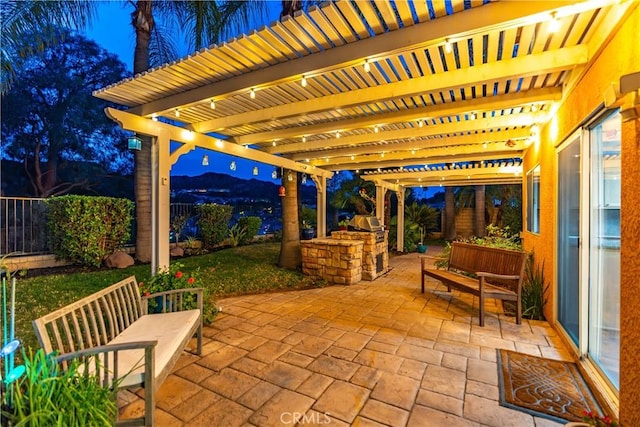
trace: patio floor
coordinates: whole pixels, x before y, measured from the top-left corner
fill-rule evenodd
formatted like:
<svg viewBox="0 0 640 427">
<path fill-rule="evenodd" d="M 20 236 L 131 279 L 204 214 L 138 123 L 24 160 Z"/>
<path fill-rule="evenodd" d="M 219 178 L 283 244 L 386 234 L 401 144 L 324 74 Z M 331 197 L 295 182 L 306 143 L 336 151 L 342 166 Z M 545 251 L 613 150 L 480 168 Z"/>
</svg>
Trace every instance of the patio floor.
<svg viewBox="0 0 640 427">
<path fill-rule="evenodd" d="M 571 360 L 559 337 L 546 322 L 523 320 L 522 326 L 515 325 L 515 318 L 503 315 L 500 302 L 488 299 L 486 327 L 477 326 L 477 298 L 454 291 L 453 298 L 439 282 L 431 281 L 425 294 L 420 293 L 419 255 L 412 253 L 390 259 L 391 272 L 372 282 L 363 281 L 351 286 L 334 286 L 318 289 L 236 297 L 217 301 L 223 311 L 206 330 L 202 357 L 185 353 L 157 394 L 156 425 L 161 426 L 224 426 L 319 425 L 400 426 L 560 426 L 558 423 L 499 406 L 496 348 L 504 348 L 551 358 Z M 124 417 L 138 416 L 144 403 L 136 394 L 128 393 L 121 396 Z"/>
</svg>

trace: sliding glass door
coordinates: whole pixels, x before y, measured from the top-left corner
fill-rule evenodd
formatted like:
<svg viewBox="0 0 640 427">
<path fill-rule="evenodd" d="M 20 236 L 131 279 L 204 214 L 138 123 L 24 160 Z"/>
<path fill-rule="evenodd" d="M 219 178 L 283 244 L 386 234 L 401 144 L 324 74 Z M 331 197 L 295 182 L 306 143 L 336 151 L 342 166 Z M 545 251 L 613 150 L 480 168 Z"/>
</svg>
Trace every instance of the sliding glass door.
<svg viewBox="0 0 640 427">
<path fill-rule="evenodd" d="M 615 390 L 619 389 L 620 226 L 621 180 L 620 164 L 621 154 L 620 147 L 621 119 L 619 113 L 615 112 L 602 117 L 571 138 L 559 147 L 557 154 L 558 179 L 557 184 L 558 209 L 557 214 L 557 319 L 562 328 L 573 343 L 579 354 L 587 359 Z"/>
<path fill-rule="evenodd" d="M 557 250 L 558 317 L 558 321 L 576 345 L 579 346 L 579 316 L 580 306 L 579 302 L 580 256 L 580 192 L 581 137 L 577 135 L 563 145 L 558 153 L 558 211 Z"/>
<path fill-rule="evenodd" d="M 621 118 L 618 112 L 596 124 L 589 130 L 591 150 L 591 178 L 589 266 L 589 334 L 588 355 L 614 385 L 616 389 L 619 388 L 619 345 L 620 319 L 619 315 L 620 297 L 620 206 L 621 202 L 620 163 L 621 156 L 620 147 Z"/>
</svg>

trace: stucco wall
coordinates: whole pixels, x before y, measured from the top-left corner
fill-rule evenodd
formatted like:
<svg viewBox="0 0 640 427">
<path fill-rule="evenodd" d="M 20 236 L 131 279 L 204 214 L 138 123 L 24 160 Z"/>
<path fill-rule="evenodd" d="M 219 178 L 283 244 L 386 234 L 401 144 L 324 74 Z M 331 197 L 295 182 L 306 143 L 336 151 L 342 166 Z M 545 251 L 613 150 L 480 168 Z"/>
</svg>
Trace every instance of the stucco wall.
<svg viewBox="0 0 640 427">
<path fill-rule="evenodd" d="M 636 7 L 592 64 L 587 72 L 569 95 L 548 124 L 541 129 L 539 146 L 533 143 L 525 157 L 523 166 L 526 172 L 540 162 L 541 174 L 540 178 L 541 210 L 540 235 L 523 232 L 525 248 L 534 251 L 538 262 L 545 260 L 546 281 L 555 284 L 556 266 L 554 260 L 557 221 L 556 212 L 557 200 L 555 156 L 556 147 L 568 138 L 591 117 L 605 111 L 603 105 L 605 92 L 612 82 L 619 82 L 621 75 L 640 71 L 640 8 Z M 640 365 L 637 360 L 640 353 L 640 278 L 640 191 L 637 186 L 640 181 L 640 125 L 625 123 L 622 130 L 622 197 L 621 220 L 622 233 L 621 250 L 621 372 L 620 413 L 622 425 L 640 425 Z M 551 322 L 555 321 L 554 305 L 556 293 L 552 290 L 549 302 L 545 308 L 545 315 Z M 526 213 L 526 185 L 524 185 L 523 197 Z"/>
</svg>

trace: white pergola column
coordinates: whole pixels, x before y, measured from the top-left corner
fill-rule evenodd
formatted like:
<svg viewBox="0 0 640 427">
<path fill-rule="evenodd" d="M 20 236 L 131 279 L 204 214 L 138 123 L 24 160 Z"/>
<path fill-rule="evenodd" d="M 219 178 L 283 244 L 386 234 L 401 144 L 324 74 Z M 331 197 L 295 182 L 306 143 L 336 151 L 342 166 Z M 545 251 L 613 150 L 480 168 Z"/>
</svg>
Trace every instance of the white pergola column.
<svg viewBox="0 0 640 427">
<path fill-rule="evenodd" d="M 386 190 L 384 186 L 378 185 L 376 183 L 376 215 L 381 225 L 384 227 L 384 204 L 385 194 Z"/>
<path fill-rule="evenodd" d="M 326 185 L 326 177 L 322 176 L 312 175 L 311 177 L 316 185 L 317 197 L 317 204 L 316 202 L 317 210 L 317 226 L 316 230 L 317 234 L 317 237 L 325 237 L 327 232 L 326 219 L 327 204 Z"/>
<path fill-rule="evenodd" d="M 170 172 L 171 168 L 170 155 L 170 145 L 169 132 L 164 131 L 160 131 L 156 137 L 152 139 L 152 196 L 151 200 L 152 204 L 152 253 L 151 266 L 152 274 L 156 274 L 159 270 L 163 270 L 168 268 L 170 264 L 169 234 L 170 226 Z"/>
<path fill-rule="evenodd" d="M 405 203 L 404 200 L 405 192 L 405 188 L 401 187 L 400 189 L 396 191 L 397 203 L 397 249 L 400 253 L 404 251 L 404 226 L 405 220 L 404 207 Z"/>
</svg>

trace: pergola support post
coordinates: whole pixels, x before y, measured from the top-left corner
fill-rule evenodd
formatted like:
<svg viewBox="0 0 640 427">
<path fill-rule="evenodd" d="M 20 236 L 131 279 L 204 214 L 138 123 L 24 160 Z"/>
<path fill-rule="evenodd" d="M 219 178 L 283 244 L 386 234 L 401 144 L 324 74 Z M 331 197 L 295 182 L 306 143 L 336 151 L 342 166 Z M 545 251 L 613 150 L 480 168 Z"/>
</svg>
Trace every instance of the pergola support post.
<svg viewBox="0 0 640 427">
<path fill-rule="evenodd" d="M 396 191 L 397 203 L 397 250 L 400 252 L 404 252 L 404 236 L 405 210 L 404 202 L 406 189 L 403 186 Z"/>
<path fill-rule="evenodd" d="M 170 141 L 168 132 L 164 131 L 160 131 L 158 135 L 152 139 L 153 143 L 152 148 L 152 249 L 151 270 L 154 275 L 160 270 L 168 269 L 170 262 L 169 238 L 170 224 L 170 171 L 171 167 L 170 156 Z"/>
<path fill-rule="evenodd" d="M 317 210 L 317 228 L 316 226 L 317 237 L 325 237 L 327 233 L 326 216 L 327 207 L 326 184 L 326 177 L 315 175 L 311 175 L 312 178 L 316 186 L 317 204 L 316 202 Z"/>
<path fill-rule="evenodd" d="M 376 184 L 376 198 L 375 196 L 376 204 L 376 216 L 383 227 L 384 227 L 384 210 L 385 194 L 386 190 L 384 186 Z"/>
</svg>

